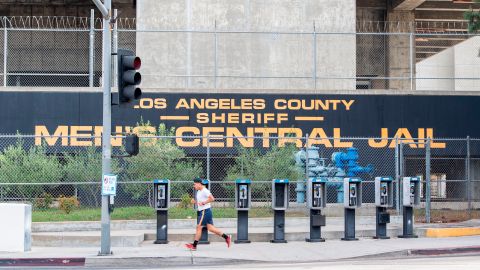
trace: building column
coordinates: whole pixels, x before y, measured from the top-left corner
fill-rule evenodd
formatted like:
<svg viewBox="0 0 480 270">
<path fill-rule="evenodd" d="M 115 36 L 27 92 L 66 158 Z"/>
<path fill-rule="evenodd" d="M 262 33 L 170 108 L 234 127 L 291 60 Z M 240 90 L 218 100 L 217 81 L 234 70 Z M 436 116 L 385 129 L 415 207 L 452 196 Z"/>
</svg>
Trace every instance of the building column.
<svg viewBox="0 0 480 270">
<path fill-rule="evenodd" d="M 410 77 L 415 75 L 415 36 L 411 37 L 410 33 L 414 33 L 415 29 L 414 25 L 415 21 L 415 16 L 413 11 L 400 11 L 390 10 L 387 12 L 388 30 L 389 34 L 387 39 L 388 61 L 388 77 L 392 77 L 403 78 L 401 79 L 390 79 L 388 83 L 388 89 L 397 90 L 410 90 L 412 86 Z M 415 85 L 413 82 L 413 90 L 415 89 Z M 414 69 L 411 71 L 411 66 Z"/>
</svg>

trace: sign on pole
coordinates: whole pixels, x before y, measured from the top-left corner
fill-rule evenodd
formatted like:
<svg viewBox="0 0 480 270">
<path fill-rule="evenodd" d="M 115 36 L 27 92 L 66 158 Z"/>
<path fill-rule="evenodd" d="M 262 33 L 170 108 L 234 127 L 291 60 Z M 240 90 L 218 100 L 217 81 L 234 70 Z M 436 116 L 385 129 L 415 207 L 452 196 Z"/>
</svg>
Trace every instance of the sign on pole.
<svg viewBox="0 0 480 270">
<path fill-rule="evenodd" d="M 116 196 L 117 179 L 117 175 L 111 174 L 107 174 L 102 176 L 102 196 Z"/>
</svg>

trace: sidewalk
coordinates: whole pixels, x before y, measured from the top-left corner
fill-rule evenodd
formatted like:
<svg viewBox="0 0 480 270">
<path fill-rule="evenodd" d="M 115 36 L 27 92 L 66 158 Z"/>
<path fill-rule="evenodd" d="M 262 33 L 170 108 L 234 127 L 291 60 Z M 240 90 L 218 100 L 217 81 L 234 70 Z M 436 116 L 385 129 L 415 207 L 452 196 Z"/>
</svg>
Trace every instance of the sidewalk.
<svg viewBox="0 0 480 270">
<path fill-rule="evenodd" d="M 352 259 L 367 256 L 405 256 L 409 254 L 425 254 L 420 250 L 431 249 L 446 249 L 471 247 L 469 252 L 480 252 L 480 236 L 469 236 L 471 237 L 402 239 L 395 238 L 387 240 L 376 240 L 363 238 L 358 241 L 348 241 L 332 240 L 321 243 L 291 242 L 284 244 L 276 244 L 261 242 L 246 244 L 234 244 L 228 249 L 224 243 L 216 242 L 206 245 L 199 245 L 198 250 L 193 252 L 186 250 L 183 246 L 186 242 L 171 242 L 165 245 L 154 245 L 151 241 L 145 242 L 139 247 L 120 247 L 112 248 L 113 256 L 97 256 L 100 247 L 79 248 L 71 247 L 33 247 L 31 252 L 23 253 L 0 253 L 0 267 L 6 259 L 18 259 L 12 262 L 21 262 L 21 258 L 28 259 L 32 262 L 40 262 L 42 258 L 57 258 L 61 265 L 65 265 L 70 261 L 62 258 L 76 258 L 81 261 L 84 259 L 84 266 L 107 267 L 126 265 L 131 266 L 175 266 L 196 264 L 207 265 L 216 265 L 226 263 L 279 262 L 287 263 L 321 261 L 327 261 L 343 259 Z"/>
<path fill-rule="evenodd" d="M 58 222 L 56 223 L 39 223 L 33 224 L 33 246 L 38 247 L 100 247 L 100 222 Z M 111 225 L 111 247 L 140 247 L 144 241 L 151 241 L 156 239 L 156 222 L 152 220 L 140 220 L 136 221 L 113 221 Z M 447 224 L 414 224 L 414 231 L 420 237 L 440 237 L 457 236 L 480 235 L 480 220 L 472 220 L 464 222 Z M 249 239 L 253 242 L 269 242 L 273 237 L 273 218 L 250 218 L 249 223 Z M 190 242 L 194 234 L 195 220 L 170 220 L 168 228 L 168 241 Z M 287 218 L 285 224 L 285 240 L 290 241 L 302 241 L 309 236 L 309 218 L 304 217 Z M 344 236 L 344 219 L 337 217 L 331 217 L 327 219 L 327 226 L 322 227 L 322 237 L 328 240 L 337 240 Z M 356 236 L 367 238 L 375 235 L 375 216 L 358 216 L 356 222 Z M 236 219 L 216 219 L 215 223 L 217 227 L 236 238 L 237 226 Z M 392 216 L 388 227 L 387 236 L 396 237 L 402 233 L 402 216 Z M 222 240 L 215 237 L 208 237 L 213 242 Z"/>
</svg>

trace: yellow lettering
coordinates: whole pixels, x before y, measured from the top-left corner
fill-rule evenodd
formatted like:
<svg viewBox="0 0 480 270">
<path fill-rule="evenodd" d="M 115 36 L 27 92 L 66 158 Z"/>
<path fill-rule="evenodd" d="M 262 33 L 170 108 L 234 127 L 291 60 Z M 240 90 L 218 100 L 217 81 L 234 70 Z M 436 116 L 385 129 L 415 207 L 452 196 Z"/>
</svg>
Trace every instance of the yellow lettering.
<svg viewBox="0 0 480 270">
<path fill-rule="evenodd" d="M 377 143 L 375 139 L 369 139 L 368 142 L 369 146 L 375 148 L 382 148 L 387 146 L 388 144 L 388 128 L 382 128 L 381 131 L 381 137 L 382 139 L 378 142 Z"/>
<path fill-rule="evenodd" d="M 340 100 L 330 100 L 330 103 L 333 104 L 333 110 L 337 110 L 337 104 L 341 103 L 340 102 Z"/>
<path fill-rule="evenodd" d="M 279 128 L 278 133 L 278 146 L 281 147 L 285 146 L 286 143 L 294 143 L 298 147 L 302 147 L 303 144 L 301 138 L 303 134 L 301 129 L 299 128 Z M 290 137 L 286 135 L 293 135 L 292 134 L 295 136 Z"/>
<path fill-rule="evenodd" d="M 258 110 L 262 110 L 265 109 L 266 105 L 265 104 L 265 100 L 263 99 L 254 99 L 253 103 L 254 109 Z"/>
<path fill-rule="evenodd" d="M 91 136 L 92 126 L 71 126 L 71 138 L 70 145 L 73 146 L 90 146 L 92 145 L 92 141 L 87 141 L 79 140 L 80 138 L 78 137 L 82 137 L 87 138 L 91 140 Z M 90 132 L 86 134 L 79 133 L 80 132 Z"/>
<path fill-rule="evenodd" d="M 253 135 L 254 137 L 254 132 L 253 128 L 247 128 L 247 136 L 244 136 L 237 128 L 233 127 L 228 127 L 226 130 L 226 137 L 227 135 L 226 142 L 226 146 L 229 147 L 234 147 L 234 142 L 233 144 L 234 137 L 236 138 L 243 147 L 247 147 L 249 148 L 254 147 L 254 140 Z"/>
<path fill-rule="evenodd" d="M 326 147 L 331 148 L 332 146 L 331 142 L 328 139 L 328 137 L 322 128 L 314 128 L 309 136 L 308 145 L 307 147 L 309 147 L 313 145 L 317 145 L 322 144 Z"/>
<path fill-rule="evenodd" d="M 284 121 L 288 121 L 288 114 L 286 113 L 280 113 L 278 114 L 277 115 L 277 124 L 279 124 L 283 122 Z"/>
<path fill-rule="evenodd" d="M 353 142 L 342 142 L 340 138 L 341 138 L 340 128 L 334 128 L 334 147 L 337 148 L 348 148 L 353 146 Z"/>
<path fill-rule="evenodd" d="M 155 106 L 153 106 L 157 109 L 163 109 L 167 108 L 167 103 L 165 98 L 156 98 L 154 101 Z"/>
<path fill-rule="evenodd" d="M 227 123 L 230 124 L 238 124 L 240 121 L 239 114 L 237 113 L 229 113 L 228 115 L 228 119 Z"/>
<path fill-rule="evenodd" d="M 149 109 L 153 108 L 153 100 L 150 98 L 142 98 L 139 103 L 139 107 L 143 109 Z"/>
<path fill-rule="evenodd" d="M 342 102 L 345 106 L 345 108 L 348 112 L 349 111 L 351 106 L 355 101 L 356 100 L 350 100 L 347 102 L 346 100 L 342 100 Z"/>
<path fill-rule="evenodd" d="M 274 105 L 275 109 L 279 110 L 283 110 L 287 109 L 286 103 L 287 103 L 285 99 L 276 99 L 274 103 Z M 279 105 L 282 104 L 284 105 Z"/>
<path fill-rule="evenodd" d="M 257 133 L 261 133 L 263 138 L 262 143 L 263 147 L 270 147 L 269 137 L 273 134 L 277 133 L 277 128 L 256 128 L 255 131 Z"/>
<path fill-rule="evenodd" d="M 61 137 L 61 142 L 62 146 L 67 146 L 68 144 L 68 126 L 58 126 L 54 132 L 55 133 L 51 136 L 46 126 L 35 126 L 35 145 L 42 145 L 42 138 L 44 138 L 47 144 L 47 145 L 52 146 L 56 144 L 57 140 Z"/>
<path fill-rule="evenodd" d="M 426 137 L 431 139 L 430 143 L 430 147 L 433 148 L 439 148 L 443 149 L 446 148 L 446 143 L 442 143 L 434 142 L 433 137 L 434 139 L 433 132 L 433 128 L 427 128 L 426 131 Z"/>
<path fill-rule="evenodd" d="M 198 138 L 191 139 L 185 138 L 184 137 L 190 135 L 184 135 L 187 133 L 193 133 L 193 135 L 200 135 L 200 132 L 198 128 L 194 127 L 180 127 L 176 129 L 176 142 L 179 147 L 196 147 L 200 145 L 200 139 Z"/>
<path fill-rule="evenodd" d="M 223 135 L 221 134 L 214 134 L 217 132 L 224 133 L 224 128 L 222 127 L 204 127 L 203 130 L 203 134 L 209 137 L 209 144 L 208 143 L 208 138 L 204 136 L 203 139 L 203 146 L 206 147 L 210 145 L 210 147 L 224 147 L 224 142 L 222 141 L 218 141 L 223 139 Z"/>
<path fill-rule="evenodd" d="M 425 129 L 423 128 L 419 128 L 418 131 L 418 140 L 419 138 L 418 143 L 419 143 L 418 146 L 420 148 L 425 148 Z"/>
<path fill-rule="evenodd" d="M 211 123 L 217 123 L 217 122 L 221 123 L 225 123 L 225 114 L 223 113 L 221 113 L 217 115 L 216 113 L 212 113 L 211 118 Z"/>
<path fill-rule="evenodd" d="M 198 113 L 197 116 L 197 123 L 204 124 L 209 122 L 209 120 L 208 113 Z"/>
<path fill-rule="evenodd" d="M 417 147 L 413 138 L 407 128 L 399 128 L 396 133 L 394 137 L 395 137 L 403 140 L 398 140 L 404 144 L 408 144 L 410 147 L 411 148 L 417 148 Z M 395 148 L 395 140 L 392 140 L 391 145 L 390 143 L 390 148 Z M 406 138 L 404 139 L 401 138 Z"/>
<path fill-rule="evenodd" d="M 253 113 L 246 113 L 242 115 L 242 123 L 249 123 L 253 124 L 255 123 L 254 118 L 255 118 Z"/>
<path fill-rule="evenodd" d="M 183 98 L 179 100 L 175 108 L 178 109 L 184 108 L 186 109 L 190 109 L 188 102 L 187 103 L 186 99 Z"/>
</svg>

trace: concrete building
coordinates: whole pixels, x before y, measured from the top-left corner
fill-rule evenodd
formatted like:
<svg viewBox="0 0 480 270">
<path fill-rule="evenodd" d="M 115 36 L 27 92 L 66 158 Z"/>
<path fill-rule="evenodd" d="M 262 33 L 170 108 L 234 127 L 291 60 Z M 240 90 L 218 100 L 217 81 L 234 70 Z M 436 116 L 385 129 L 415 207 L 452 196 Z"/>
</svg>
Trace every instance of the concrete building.
<svg viewBox="0 0 480 270">
<path fill-rule="evenodd" d="M 113 0 L 113 7 L 119 9 L 119 18 L 131 18 L 132 25 L 138 32 L 120 32 L 118 46 L 132 49 L 145 59 L 143 69 L 144 87 L 202 89 L 306 89 L 329 90 L 377 89 L 406 90 L 424 89 L 435 90 L 436 85 L 451 85 L 443 79 L 425 86 L 426 80 L 415 80 L 423 74 L 415 69 L 425 65 L 424 59 L 431 58 L 469 38 L 466 34 L 467 23 L 462 16 L 466 10 L 480 8 L 480 4 L 463 1 L 413 0 L 344 0 L 338 1 L 316 0 L 301 1 L 273 0 L 269 1 L 251 0 Z M 0 16 L 14 17 L 15 25 L 2 20 L 10 28 L 7 42 L 0 36 L 0 43 L 7 43 L 7 85 L 24 86 L 87 86 L 89 33 L 88 29 L 90 10 L 95 8 L 93 2 L 76 0 L 0 0 Z M 82 20 L 80 28 L 75 23 L 67 27 L 79 28 L 82 32 L 15 31 L 14 27 L 33 28 L 48 28 L 48 22 L 40 26 L 34 24 L 35 20 L 24 20 L 17 16 L 66 16 Z M 101 75 L 101 33 L 95 35 L 94 86 L 98 86 Z M 209 33 L 164 32 L 168 30 L 181 30 L 205 31 Z M 36 77 L 22 74 L 62 74 L 62 76 L 44 75 Z M 464 80 L 459 84 L 464 84 L 467 91 L 471 84 Z M 5 57 L 0 49 L 0 59 Z"/>
<path fill-rule="evenodd" d="M 199 88 L 252 89 L 258 88 L 269 89 L 344 89 L 355 90 L 355 0 L 338 1 L 322 0 L 295 1 L 287 0 L 262 1 L 258 0 L 186 0 L 145 0 L 137 3 L 137 51 L 144 59 L 151 59 L 142 67 L 147 76 L 144 81 L 143 87 Z M 208 30 L 211 34 L 141 32 L 156 29 L 165 29 Z M 317 32 L 330 33 L 313 36 L 314 24 Z M 245 33 L 225 33 L 221 31 L 245 31 Z M 158 76 L 159 69 L 166 76 Z M 158 14 L 168 14 L 160 19 Z M 315 85 L 315 73 L 318 78 Z M 306 34 L 291 34 L 291 32 Z"/>
</svg>

